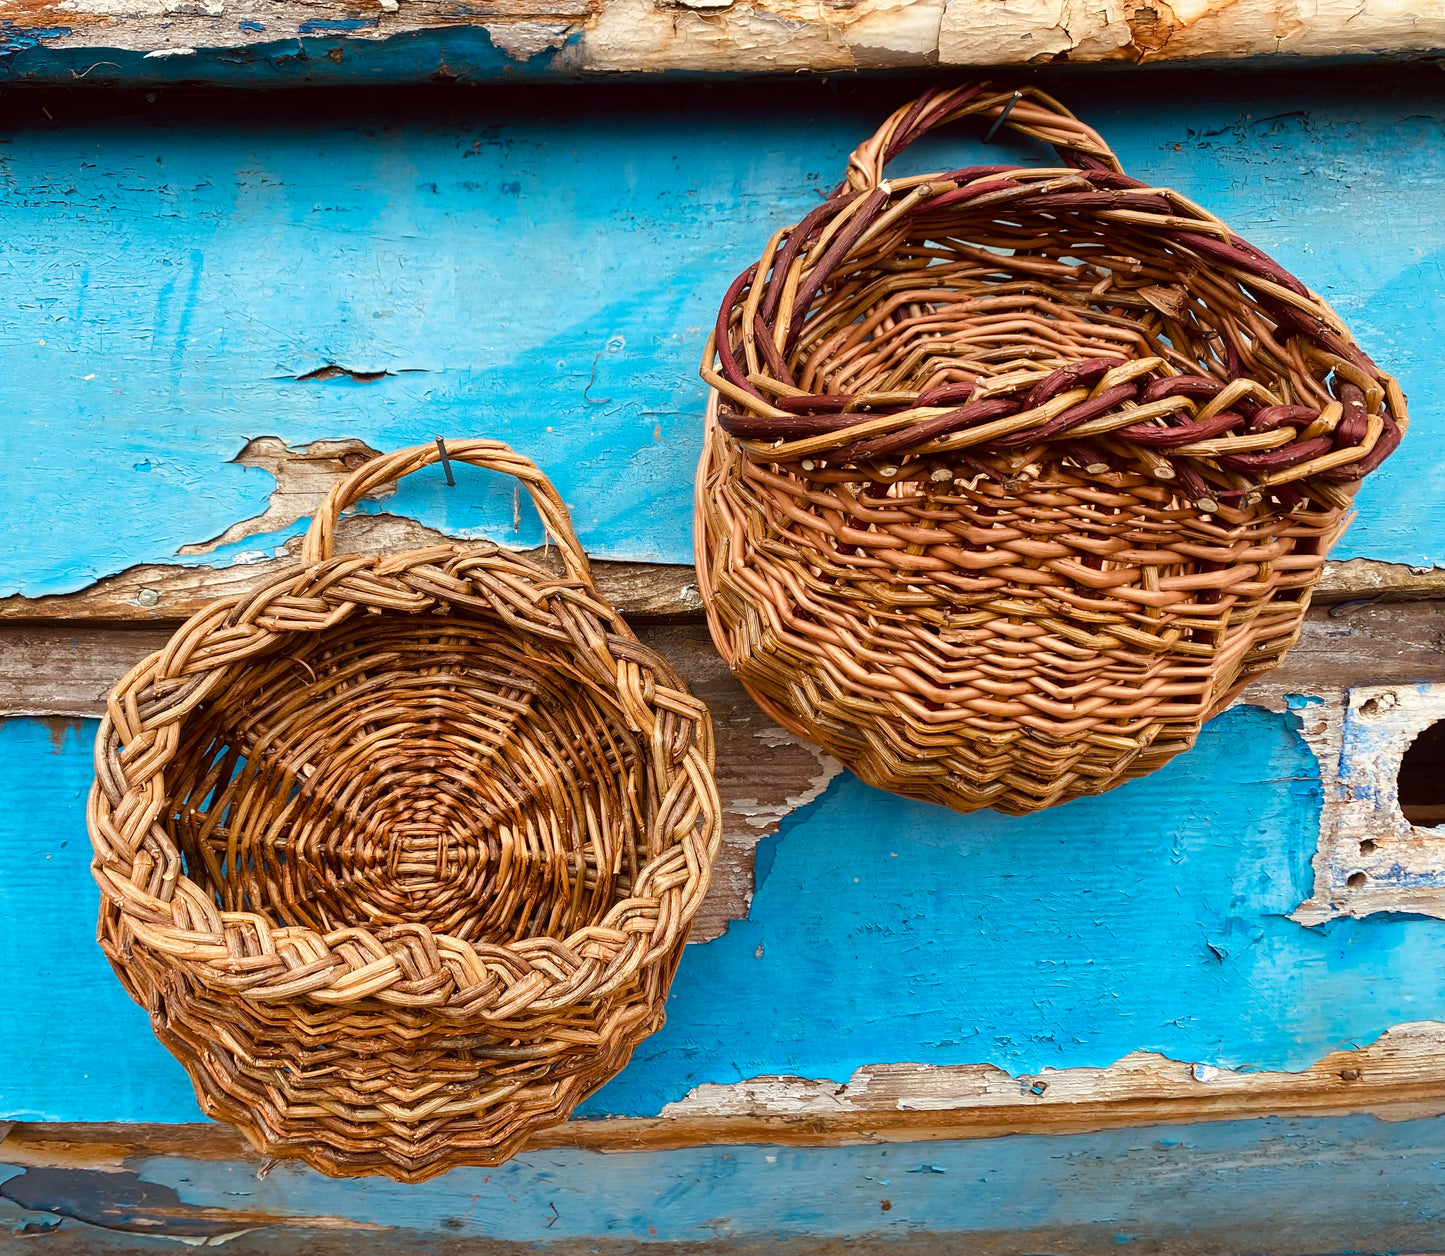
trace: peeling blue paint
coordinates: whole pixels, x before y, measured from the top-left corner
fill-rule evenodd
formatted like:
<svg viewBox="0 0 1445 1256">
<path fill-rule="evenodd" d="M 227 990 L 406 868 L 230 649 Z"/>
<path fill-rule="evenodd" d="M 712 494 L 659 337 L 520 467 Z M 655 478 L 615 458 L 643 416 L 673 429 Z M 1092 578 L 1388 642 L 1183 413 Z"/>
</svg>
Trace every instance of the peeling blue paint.
<svg viewBox="0 0 1445 1256">
<path fill-rule="evenodd" d="M 23 41 L 7 56 L 0 42 L 0 81 L 71 85 L 83 75 L 89 83 L 136 85 L 194 84 L 287 86 L 292 85 L 407 84 L 432 80 L 481 83 L 562 77 L 550 68 L 558 50 L 551 50 L 519 62 L 493 43 L 483 27 L 461 25 L 438 30 L 414 31 L 381 39 L 347 38 L 350 32 L 378 25 L 367 19 L 315 19 L 299 23 L 290 31 L 250 20 L 237 22 L 240 34 L 269 34 L 266 41 L 197 49 L 190 57 L 149 57 L 141 51 L 92 45 L 60 48 L 38 41 L 71 31 L 18 32 Z M 0 41 L 5 37 L 5 24 L 0 22 Z"/>
<path fill-rule="evenodd" d="M 721 291 L 779 224 L 799 218 L 905 84 L 839 99 L 821 85 L 509 95 L 505 109 L 489 98 L 314 106 L 263 118 L 236 109 L 84 119 L 14 133 L 3 149 L 6 227 L 0 247 L 13 307 L 0 330 L 0 406 L 13 418 L 0 452 L 7 493 L 0 524 L 13 531 L 45 517 L 51 526 L 0 557 L 0 592 L 63 593 L 138 562 L 161 561 L 264 509 L 270 477 L 229 464 L 249 438 L 270 433 L 293 443 L 356 435 L 379 449 L 430 440 L 435 433 L 504 437 L 556 478 L 588 548 L 600 558 L 686 562 L 702 395 L 696 360 Z M 1412 401 L 1413 429 L 1403 449 L 1359 494 L 1360 518 L 1336 553 L 1424 565 L 1445 560 L 1445 466 L 1434 455 L 1445 428 L 1436 364 L 1445 345 L 1445 150 L 1430 84 L 1403 71 L 1390 90 L 1338 70 L 1311 89 L 1238 75 L 1208 94 L 1135 74 L 1127 105 L 1094 79 L 1069 91 L 1070 102 L 1115 141 L 1128 168 L 1204 202 L 1335 301 L 1369 350 L 1398 370 Z M 904 157 L 904 171 L 969 161 L 978 144 L 945 136 Z M 512 511 L 504 497 L 465 525 L 509 537 Z M 326 364 L 386 375 L 370 383 L 298 381 Z"/>
<path fill-rule="evenodd" d="M 340 33 L 349 33 L 377 27 L 379 23 L 378 17 L 370 19 L 313 19 L 305 21 L 298 26 L 298 34 L 305 35 Z"/>
<path fill-rule="evenodd" d="M 29 50 L 43 47 L 43 41 L 59 39 L 71 33 L 69 28 L 19 28 L 11 19 L 0 19 L 0 76 L 10 70 L 17 58 Z"/>
</svg>

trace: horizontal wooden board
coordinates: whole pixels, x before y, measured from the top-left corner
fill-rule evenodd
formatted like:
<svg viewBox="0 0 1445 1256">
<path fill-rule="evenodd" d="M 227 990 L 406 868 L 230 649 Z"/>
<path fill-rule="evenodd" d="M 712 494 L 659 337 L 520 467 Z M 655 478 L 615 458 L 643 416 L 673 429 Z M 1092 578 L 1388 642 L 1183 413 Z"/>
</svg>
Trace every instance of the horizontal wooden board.
<svg viewBox="0 0 1445 1256">
<path fill-rule="evenodd" d="M 549 1148 L 525 1153 L 501 1168 L 458 1170 L 420 1187 L 331 1180 L 292 1166 L 262 1166 L 242 1152 L 209 1159 L 179 1130 L 167 1146 L 115 1126 L 43 1151 L 26 1137 L 16 1138 L 18 1159 L 6 1166 L 8 1143 L 0 1143 L 0 1251 L 85 1256 L 176 1251 L 177 1241 L 222 1246 L 235 1256 L 415 1256 L 523 1256 L 636 1256 L 643 1251 L 683 1256 L 837 1256 L 861 1250 L 885 1256 L 1093 1256 L 1116 1249 L 1145 1256 L 1202 1256 L 1247 1252 L 1270 1256 L 1445 1251 L 1445 1193 L 1438 1168 L 1445 1151 L 1440 1121 L 1390 1123 L 1355 1117 L 1156 1126 L 1106 1133 L 966 1141 L 790 1148 L 767 1144 L 642 1152 Z"/>
<path fill-rule="evenodd" d="M 1408 14 L 1383 1 L 1307 4 L 1295 0 L 1211 0 L 1195 5 L 1112 0 L 1093 5 L 1023 0 L 1002 7 L 973 0 L 860 0 L 830 7 L 793 0 L 683 0 L 667 7 L 635 0 L 484 0 L 461 9 L 442 0 L 384 0 L 365 10 L 333 0 L 218 0 L 167 9 L 148 0 L 23 0 L 0 32 L 0 67 L 19 79 L 50 79 L 85 72 L 103 81 L 327 82 L 443 76 L 476 82 L 511 76 L 564 78 L 590 74 L 844 72 L 937 65 L 947 67 L 1269 58 L 1425 55 L 1445 45 L 1445 13 L 1435 0 L 1415 5 Z"/>
<path fill-rule="evenodd" d="M 669 1024 L 586 1110 L 662 1123 L 606 1136 L 627 1139 L 780 1137 L 934 1137 L 1048 1126 L 1421 1104 L 1442 1091 L 1436 1028 L 1367 1045 L 1401 1021 L 1445 1018 L 1445 923 L 1382 917 L 1305 930 L 1285 917 L 1309 892 L 1321 769 L 1298 740 L 1290 695 L 1336 695 L 1346 686 L 1442 678 L 1445 603 L 1353 603 L 1315 609 L 1287 663 L 1247 696 L 1280 712 L 1242 706 L 1210 726 L 1197 748 L 1160 773 L 1109 795 L 1025 820 L 959 816 L 872 792 L 764 720 L 722 665 L 699 624 L 642 625 L 642 636 L 681 669 L 714 712 L 727 834 L 717 878 L 674 992 Z M 0 1072 L 0 1113 L 67 1119 L 187 1120 L 194 1111 L 182 1077 L 118 990 L 90 940 L 92 897 L 81 812 L 91 723 L 113 678 L 167 636 L 166 625 L 0 624 L 0 711 L 48 715 L 0 727 L 0 794 L 11 823 L 0 839 L 0 953 L 17 977 L 17 1019 Z M 99 1019 L 77 1025 L 61 1008 L 93 1006 Z M 1342 1064 L 1329 1052 L 1385 1052 Z M 112 1062 L 93 1073 L 97 1050 Z"/>
<path fill-rule="evenodd" d="M 798 220 L 839 177 L 851 148 L 922 82 L 874 80 L 854 83 L 698 84 L 262 95 L 240 108 L 223 94 L 182 91 L 24 95 L 0 133 L 7 206 L 0 261 L 14 308 L 0 337 L 0 408 L 11 417 L 0 453 L 0 526 L 23 542 L 0 552 L 0 593 L 67 594 L 141 565 L 267 561 L 303 527 L 272 450 L 385 449 L 452 434 L 504 437 L 556 479 L 589 552 L 603 561 L 689 563 L 691 495 L 704 395 L 696 368 L 722 292 L 780 226 Z M 1335 554 L 1428 569 L 1445 557 L 1445 472 L 1434 455 L 1445 421 L 1436 368 L 1445 321 L 1436 262 L 1445 214 L 1445 151 L 1438 142 L 1436 74 L 1399 68 L 1388 77 L 1342 69 L 1286 75 L 1150 73 L 1047 81 L 1114 141 L 1129 170 L 1195 197 L 1333 301 L 1368 350 L 1399 374 L 1412 403 L 1413 427 L 1404 447 L 1361 491 L 1358 519 Z M 526 547 L 541 540 L 526 504 L 480 474 L 447 491 L 439 474 L 414 476 L 383 509 L 459 535 L 485 534 Z M 939 169 L 974 160 L 1046 160 L 1040 149 L 959 135 L 935 139 L 898 159 L 900 170 Z"/>
</svg>

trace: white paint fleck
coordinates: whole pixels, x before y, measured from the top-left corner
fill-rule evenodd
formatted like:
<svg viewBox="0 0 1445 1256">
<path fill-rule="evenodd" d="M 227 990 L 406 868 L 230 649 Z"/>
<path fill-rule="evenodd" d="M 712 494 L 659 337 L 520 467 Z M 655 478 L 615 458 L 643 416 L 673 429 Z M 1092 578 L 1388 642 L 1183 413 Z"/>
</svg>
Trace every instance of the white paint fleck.
<svg viewBox="0 0 1445 1256">
<path fill-rule="evenodd" d="M 569 22 L 521 21 L 508 23 L 485 23 L 484 27 L 493 44 L 514 60 L 525 61 L 542 52 L 565 45 L 574 28 Z"/>
</svg>

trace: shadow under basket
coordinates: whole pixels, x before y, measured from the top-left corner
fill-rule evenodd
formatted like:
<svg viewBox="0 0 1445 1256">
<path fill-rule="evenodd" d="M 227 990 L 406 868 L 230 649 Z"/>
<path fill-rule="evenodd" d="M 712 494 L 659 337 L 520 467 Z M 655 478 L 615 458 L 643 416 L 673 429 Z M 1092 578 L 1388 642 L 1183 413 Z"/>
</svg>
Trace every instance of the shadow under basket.
<svg viewBox="0 0 1445 1256">
<path fill-rule="evenodd" d="M 561 575 L 487 544 L 440 545 L 391 557 L 330 557 L 336 517 L 355 499 L 439 458 L 430 446 L 375 459 L 333 490 L 307 534 L 302 563 L 251 598 L 218 600 L 119 683 L 99 732 L 89 819 L 102 898 L 99 940 L 130 994 L 149 1011 L 156 1034 L 188 1070 L 204 1111 L 238 1126 L 263 1154 L 301 1158 L 331 1176 L 373 1173 L 418 1182 L 459 1164 L 499 1164 L 535 1130 L 556 1123 L 624 1066 L 636 1042 L 660 1026 L 669 984 L 708 881 L 720 834 L 709 715 L 665 661 L 641 645 L 597 591 L 559 499 L 534 465 L 494 441 L 449 442 L 448 457 L 517 476 L 531 493 L 566 570 Z"/>
<path fill-rule="evenodd" d="M 778 233 L 725 297 L 701 372 L 712 387 L 696 494 L 697 577 L 715 644 L 736 675 L 771 718 L 834 755 L 869 784 L 957 809 L 1028 813 L 1147 774 L 1192 744 L 1201 726 L 1292 645 L 1329 549 L 1348 523 L 1354 489 L 1398 444 L 1408 424 L 1400 388 L 1361 351 L 1325 301 L 1186 197 L 1126 177 L 1103 139 L 1038 90 L 1002 91 L 986 84 L 932 92 L 899 110 L 852 156 L 846 181 L 803 221 Z M 887 180 L 884 165 L 921 134 L 970 114 L 1054 145 L 1064 165 L 1046 170 L 999 165 Z"/>
</svg>

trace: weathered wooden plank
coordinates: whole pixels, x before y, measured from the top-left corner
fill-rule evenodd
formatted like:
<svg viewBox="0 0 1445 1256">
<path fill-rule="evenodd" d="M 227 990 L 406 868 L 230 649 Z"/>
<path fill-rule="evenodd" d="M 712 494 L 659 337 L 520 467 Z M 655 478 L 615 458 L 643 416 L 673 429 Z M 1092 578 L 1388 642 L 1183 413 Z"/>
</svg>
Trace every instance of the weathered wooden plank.
<svg viewBox="0 0 1445 1256">
<path fill-rule="evenodd" d="M 1147 1125 L 1276 1116 L 1315 1117 L 1367 1113 L 1397 1121 L 1445 1115 L 1445 1022 L 1420 1022 L 1397 1026 L 1368 1046 L 1330 1053 L 1304 1072 L 1240 1072 L 1168 1059 L 1155 1053 L 1135 1052 L 1106 1068 L 1049 1069 L 1018 1077 L 989 1065 L 934 1066 L 912 1063 L 879 1063 L 857 1070 L 847 1082 L 764 1075 L 733 1085 L 702 1085 L 655 1117 L 577 1119 L 537 1134 L 528 1149 L 570 1148 L 597 1151 L 666 1151 L 698 1146 L 761 1143 L 793 1147 L 994 1138 L 1010 1134 L 1070 1134 Z M 29 1166 L 123 1165 L 128 1157 L 174 1155 L 200 1160 L 241 1159 L 263 1162 L 234 1128 L 216 1123 L 110 1125 L 52 1122 L 15 1122 L 0 1146 L 0 1162 Z"/>
<path fill-rule="evenodd" d="M 301 540 L 293 536 L 281 547 L 284 557 L 264 558 L 224 567 L 146 564 L 103 579 L 73 593 L 31 598 L 16 594 L 0 599 L 0 622 L 118 625 L 133 623 L 176 623 L 190 617 L 218 597 L 251 595 L 297 559 Z M 697 621 L 704 613 L 692 566 L 681 564 L 621 563 L 601 561 L 593 564 L 598 586 L 611 603 L 630 618 L 641 621 Z M 1356 601 L 1385 602 L 1423 600 L 1445 596 L 1445 568 L 1416 569 L 1401 565 L 1355 559 L 1326 563 L 1313 600 L 1321 606 Z M 337 536 L 340 552 L 387 553 L 447 539 L 442 532 L 396 516 L 355 516 L 344 521 Z M 532 551 L 530 557 L 546 562 L 544 551 Z"/>
<path fill-rule="evenodd" d="M 292 538 L 285 547 L 286 557 L 262 559 L 225 567 L 142 565 L 90 585 L 75 593 L 33 599 L 18 595 L 0 599 L 0 622 L 113 625 L 182 622 L 217 598 L 252 594 L 297 560 L 291 553 L 299 550 L 299 538 Z M 598 588 L 626 616 L 639 620 L 697 619 L 703 610 L 692 566 L 677 564 L 612 563 L 603 561 L 592 564 Z M 447 538 L 436 530 L 389 516 L 364 516 L 344 521 L 337 540 L 344 553 L 392 552 Z M 528 556 L 545 562 L 543 551 L 531 551 Z M 1414 585 L 1402 585 L 1402 592 L 1415 593 Z M 1434 590 L 1427 586 L 1420 591 L 1426 596 Z"/>
<path fill-rule="evenodd" d="M 0 593 L 64 594 L 141 565 L 270 557 L 296 533 L 294 489 L 267 469 L 277 450 L 388 448 L 445 433 L 498 435 L 535 458 L 558 482 L 589 552 L 608 561 L 688 563 L 692 484 L 703 399 L 696 363 L 720 294 L 778 226 L 799 219 L 841 172 L 849 149 L 918 84 L 890 81 L 486 90 L 472 93 L 262 94 L 240 109 L 221 93 L 47 93 L 9 110 L 0 155 L 6 192 L 0 263 L 14 307 L 0 342 L 0 409 L 11 418 L 0 454 L 0 527 L 23 541 L 0 552 Z M 1436 266 L 1445 194 L 1436 79 L 1401 66 L 1388 77 L 1334 68 L 1317 74 L 1154 74 L 1047 80 L 1116 143 L 1127 168 L 1147 180 L 1181 187 L 1335 301 L 1368 350 L 1399 372 L 1412 403 L 1411 437 L 1359 496 L 1360 516 L 1336 554 L 1429 569 L 1445 556 L 1445 471 L 1434 456 L 1445 425 L 1437 371 L 1444 325 Z M 383 507 L 438 529 L 528 545 L 540 540 L 507 486 L 469 481 L 450 494 L 425 475 Z M 1047 154 L 1010 143 L 984 148 L 975 138 L 944 137 L 899 160 L 905 170 Z"/>
<path fill-rule="evenodd" d="M 690 0 L 664 8 L 636 0 L 534 0 L 476 3 L 462 10 L 441 0 L 382 0 L 367 12 L 337 1 L 266 3 L 262 0 L 217 0 L 169 10 L 147 0 L 11 0 L 7 36 L 11 75 L 45 79 L 86 68 L 104 80 L 161 81 L 176 75 L 211 80 L 298 78 L 314 81 L 443 72 L 465 79 L 492 79 L 509 72 L 562 77 L 599 73 L 852 71 L 926 66 L 978 66 L 1307 56 L 1424 55 L 1445 45 L 1445 12 L 1432 0 L 1405 14 L 1385 2 L 1305 4 L 1297 0 L 1254 0 L 1186 6 L 1113 0 L 1097 6 L 1028 0 L 1000 7 L 969 0 L 863 0 L 837 7 L 796 0 Z"/>
<path fill-rule="evenodd" d="M 1394 603 L 1357 600 L 1313 607 L 1306 616 L 1299 641 L 1288 652 L 1282 665 L 1249 688 L 1240 701 L 1284 710 L 1288 694 L 1319 695 L 1362 685 L 1429 682 L 1445 679 L 1445 600 Z M 139 624 L 81 617 L 65 623 L 36 616 L 32 619 L 0 619 L 0 717 L 23 715 L 98 718 L 104 711 L 104 696 L 129 667 L 165 642 L 176 625 L 165 621 Z M 664 654 L 708 703 L 719 727 L 721 761 L 755 766 L 771 758 L 776 739 L 786 735 L 762 716 L 727 670 L 701 623 L 643 622 L 637 626 L 641 639 Z M 799 793 L 809 788 L 818 764 L 810 758 L 791 764 L 787 784 Z"/>
<path fill-rule="evenodd" d="M 732 920 L 745 918 L 753 887 L 753 850 L 787 815 L 813 801 L 841 769 L 833 760 L 765 719 L 727 670 L 700 624 L 641 624 L 641 637 L 676 665 L 713 714 L 718 743 L 718 781 L 727 820 L 714 885 L 694 927 L 694 942 L 718 937 Z M 1349 686 L 1445 680 L 1445 601 L 1396 604 L 1358 602 L 1311 610 L 1301 638 L 1281 667 L 1251 688 L 1242 699 L 1284 709 L 1288 694 L 1329 695 L 1334 701 Z M 120 625 L 80 618 L 70 622 L 0 622 L 0 717 L 28 715 L 73 720 L 99 717 L 110 688 L 135 662 L 164 643 L 173 627 L 165 623 Z M 418 543 L 417 526 L 381 519 L 368 535 L 405 530 L 408 544 Z M 1445 837 L 1437 842 L 1445 866 Z"/>
<path fill-rule="evenodd" d="M 1251 1251 L 1269 1256 L 1440 1251 L 1445 1245 L 1445 1194 L 1438 1166 L 1445 1151 L 1439 1121 L 1382 1122 L 1355 1117 L 1146 1127 L 1111 1133 L 838 1147 L 705 1147 L 657 1153 L 552 1148 L 528 1152 L 498 1169 L 458 1170 L 427 1184 L 398 1190 L 379 1183 L 335 1182 L 290 1165 L 259 1170 L 252 1157 L 195 1158 L 183 1136 L 168 1147 L 126 1146 L 122 1130 L 110 1127 L 111 1149 L 0 1171 L 0 1246 L 5 1252 L 132 1253 L 174 1250 L 176 1240 L 221 1244 L 238 1256 L 461 1253 L 581 1255 L 632 1256 L 643 1250 L 685 1255 L 835 1256 L 859 1249 L 902 1256 L 1019 1256 L 1042 1252 L 1086 1256 L 1119 1249 L 1155 1256 Z"/>
<path fill-rule="evenodd" d="M 861 1138 L 882 1119 L 868 1094 L 897 1105 L 892 1064 L 918 1065 L 919 1106 L 952 1102 L 997 1132 L 1036 1104 L 1035 1083 L 1070 1101 L 1097 1092 L 1105 1108 L 1121 1092 L 1182 1085 L 1185 1104 L 1243 1104 L 1247 1112 L 1280 1102 L 1281 1077 L 1253 1093 L 1233 1075 L 1301 1073 L 1406 1021 L 1445 1021 L 1445 924 L 1391 915 L 1307 930 L 1287 918 L 1308 891 L 1320 802 L 1318 766 L 1292 730 L 1293 717 L 1240 706 L 1209 725 L 1194 752 L 1110 795 L 1018 821 L 985 814 L 964 817 L 876 793 L 843 774 L 759 845 L 752 900 L 738 919 L 743 878 L 733 879 L 734 902 L 712 919 L 726 932 L 687 950 L 662 1031 L 641 1045 L 628 1069 L 588 1103 L 582 1115 L 696 1119 L 700 1107 L 806 1121 L 831 1105 Z M 195 1120 L 184 1078 L 117 987 L 92 941 L 94 903 L 82 817 L 91 729 L 13 719 L 0 728 L 0 804 L 10 821 L 0 836 L 0 960 L 10 975 L 12 1012 L 0 1045 L 0 1116 L 73 1120 Z M 738 811 L 759 758 L 742 709 L 724 757 L 724 784 Z M 1352 1077 L 1308 1089 L 1303 1101 L 1352 1102 Z M 804 774 L 789 768 L 770 786 L 785 798 Z M 739 825 L 732 856 L 743 869 L 749 831 Z M 685 651 L 653 635 L 674 660 Z M 685 636 L 695 626 L 652 630 Z"/>
</svg>

